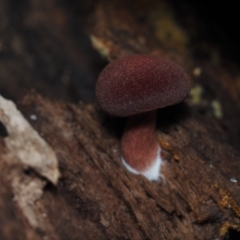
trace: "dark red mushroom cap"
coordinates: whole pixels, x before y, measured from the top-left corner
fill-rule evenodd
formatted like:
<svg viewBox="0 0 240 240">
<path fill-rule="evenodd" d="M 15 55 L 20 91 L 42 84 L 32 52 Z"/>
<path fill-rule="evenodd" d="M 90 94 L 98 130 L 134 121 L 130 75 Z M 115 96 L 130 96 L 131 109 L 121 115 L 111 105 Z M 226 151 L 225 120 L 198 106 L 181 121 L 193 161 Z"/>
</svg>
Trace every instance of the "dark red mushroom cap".
<svg viewBox="0 0 240 240">
<path fill-rule="evenodd" d="M 185 99 L 189 94 L 191 87 L 190 81 L 183 69 L 178 65 L 170 60 L 155 56 L 143 55 L 135 55 L 118 59 L 107 65 L 100 74 L 96 86 L 96 93 L 97 99 L 102 109 L 108 114 L 121 117 L 133 115 L 176 104 Z"/>
</svg>

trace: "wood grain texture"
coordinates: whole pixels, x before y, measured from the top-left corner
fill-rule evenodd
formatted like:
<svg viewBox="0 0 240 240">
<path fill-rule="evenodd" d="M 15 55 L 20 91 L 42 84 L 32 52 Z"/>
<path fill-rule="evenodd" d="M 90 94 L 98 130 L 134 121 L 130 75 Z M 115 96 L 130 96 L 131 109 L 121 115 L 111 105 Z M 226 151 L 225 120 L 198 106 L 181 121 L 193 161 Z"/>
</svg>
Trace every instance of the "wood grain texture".
<svg viewBox="0 0 240 240">
<path fill-rule="evenodd" d="M 1 21 L 0 28 L 0 83 L 1 93 L 18 101 L 18 107 L 37 132 L 51 147 L 57 157 L 61 178 L 55 187 L 31 168 L 11 164 L 5 154 L 12 152 L 6 146 L 6 134 L 0 136 L 0 181 L 2 186 L 0 190 L 0 239 L 141 239 L 234 239 L 234 234 L 239 238 L 240 196 L 239 192 L 240 170 L 240 124 L 240 97 L 238 85 L 240 77 L 238 67 L 235 63 L 223 58 L 216 49 L 206 41 L 203 48 L 208 57 L 201 58 L 193 54 L 198 44 L 190 41 L 195 27 L 184 30 L 178 21 L 172 6 L 168 1 L 110 1 L 47 1 L 37 0 L 33 2 L 26 1 L 19 5 L 15 0 L 2 0 L 0 4 Z M 103 114 L 96 104 L 70 103 L 69 89 L 72 88 L 71 94 L 75 96 L 76 92 L 88 95 L 89 87 L 96 81 L 97 73 L 106 63 L 106 59 L 111 60 L 134 53 L 145 53 L 165 57 L 175 61 L 186 70 L 193 83 L 193 91 L 185 103 L 158 111 L 157 126 L 159 143 L 163 149 L 165 161 L 163 168 L 164 178 L 157 182 L 149 182 L 144 177 L 131 174 L 124 169 L 120 161 L 119 144 L 126 119 L 114 119 Z M 31 227 L 14 197 L 10 174 L 14 169 L 24 181 L 32 179 L 46 183 L 41 198 L 32 204 L 38 223 L 37 227 Z M 36 88 L 41 95 L 34 91 L 27 91 L 21 101 L 19 91 L 22 85 Z M 77 86 L 69 84 L 69 80 L 77 82 Z M 96 52 L 92 49 L 89 38 Z"/>
</svg>

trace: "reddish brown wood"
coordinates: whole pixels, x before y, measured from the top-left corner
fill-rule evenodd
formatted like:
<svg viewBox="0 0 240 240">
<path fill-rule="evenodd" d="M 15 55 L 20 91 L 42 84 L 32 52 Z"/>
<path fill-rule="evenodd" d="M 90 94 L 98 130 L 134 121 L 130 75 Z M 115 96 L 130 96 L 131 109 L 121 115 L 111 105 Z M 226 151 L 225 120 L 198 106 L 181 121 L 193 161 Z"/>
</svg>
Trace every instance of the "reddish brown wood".
<svg viewBox="0 0 240 240">
<path fill-rule="evenodd" d="M 28 91 L 19 103 L 18 107 L 40 136 L 50 145 L 57 157 L 61 176 L 57 186 L 54 186 L 33 169 L 18 163 L 9 153 L 14 154 L 6 145 L 7 137 L 0 138 L 0 227 L 0 239 L 170 239 L 225 239 L 232 230 L 238 237 L 240 230 L 240 194 L 239 190 L 240 172 L 239 121 L 240 117 L 238 81 L 239 72 L 234 64 L 225 60 L 235 71 L 225 67 L 222 58 L 197 59 L 191 54 L 186 39 L 190 38 L 192 30 L 182 32 L 180 24 L 176 22 L 172 8 L 168 4 L 157 1 L 135 1 L 131 4 L 127 1 L 91 1 L 87 4 L 80 1 L 69 1 L 61 6 L 60 1 L 37 1 L 22 5 L 25 14 L 18 14 L 18 21 L 11 19 L 17 12 L 13 0 L 0 1 L 0 11 L 2 19 L 9 20 L 0 26 L 0 42 L 0 64 L 1 90 L 7 95 L 19 99 L 19 86 L 33 86 L 40 91 L 41 95 L 33 91 Z M 158 111 L 158 131 L 159 141 L 166 159 L 163 169 L 164 180 L 157 182 L 149 182 L 144 177 L 133 175 L 125 170 L 120 162 L 119 143 L 126 119 L 114 119 L 104 115 L 95 104 L 69 103 L 68 91 L 69 87 L 68 80 L 76 76 L 82 83 L 84 74 L 94 80 L 91 67 L 97 54 L 85 50 L 85 45 L 78 41 L 73 29 L 84 30 L 92 40 L 95 49 L 109 60 L 135 53 L 145 53 L 158 55 L 173 59 L 187 71 L 192 80 L 195 92 L 185 103 Z M 17 176 L 20 183 L 30 183 L 36 181 L 43 190 L 41 197 L 30 203 L 37 220 L 37 226 L 31 224 L 16 200 L 12 180 Z M 164 35 L 169 30 L 173 35 L 174 42 L 167 41 Z M 71 69 L 84 69 L 83 74 L 79 74 Z M 212 50 L 206 42 L 206 48 L 210 56 Z M 46 95 L 52 98 L 61 98 L 62 102 L 58 100 L 50 100 Z M 76 25 L 72 28 L 72 17 Z M 28 40 L 36 34 L 34 41 Z M 161 25 L 163 19 L 167 24 Z M 68 83 L 63 86 L 59 82 Z"/>
</svg>

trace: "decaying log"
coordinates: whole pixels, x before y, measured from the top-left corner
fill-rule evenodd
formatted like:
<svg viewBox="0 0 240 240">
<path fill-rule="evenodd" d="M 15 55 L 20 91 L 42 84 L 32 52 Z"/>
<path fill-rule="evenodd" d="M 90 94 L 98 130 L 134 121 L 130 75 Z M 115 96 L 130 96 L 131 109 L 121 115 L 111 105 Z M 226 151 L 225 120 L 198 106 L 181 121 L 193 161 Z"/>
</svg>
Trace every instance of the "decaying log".
<svg viewBox="0 0 240 240">
<path fill-rule="evenodd" d="M 54 102 L 45 99 L 33 92 L 23 99 L 21 106 L 25 115 L 39 133 L 50 145 L 58 158 L 61 178 L 57 187 L 50 186 L 35 204 L 37 218 L 39 222 L 38 228 L 42 234 L 50 239 L 82 238 L 93 239 L 116 239 L 120 238 L 131 239 L 212 239 L 225 235 L 229 228 L 239 230 L 239 197 L 237 180 L 239 172 L 238 155 L 234 150 L 219 138 L 220 132 L 215 129 L 214 134 L 192 113 L 191 109 L 185 105 L 179 106 L 169 110 L 171 114 L 165 111 L 159 111 L 159 141 L 163 148 L 168 152 L 163 171 L 165 181 L 150 182 L 143 177 L 134 175 L 124 170 L 120 162 L 119 143 L 119 138 L 110 133 L 107 122 L 103 128 L 103 122 L 97 114 L 96 108 L 82 104 L 77 105 Z M 168 124 L 160 119 L 165 115 L 168 119 Z"/>
<path fill-rule="evenodd" d="M 0 99 L 0 133 L 4 132 L 0 138 L 0 239 L 160 239 L 230 239 L 234 236 L 239 238 L 240 226 L 240 193 L 239 189 L 240 173 L 240 125 L 239 89 L 237 87 L 239 80 L 234 64 L 235 77 L 225 65 L 220 56 L 207 59 L 198 59 L 188 51 L 190 32 L 184 31 L 172 16 L 171 8 L 167 2 L 145 1 L 110 1 L 103 0 L 84 2 L 72 0 L 70 6 L 64 1 L 46 1 L 37 0 L 28 4 L 27 10 L 18 18 L 22 19 L 10 32 L 14 37 L 12 43 L 13 60 L 11 61 L 7 39 L 0 39 L 0 54 L 5 54 L 7 61 L 1 61 L 0 78 L 12 84 L 4 85 L 4 81 L 0 81 L 0 87 L 18 99 L 18 89 L 11 87 L 25 78 L 28 86 L 35 79 L 34 87 L 40 86 L 41 95 L 34 90 L 28 91 L 18 103 L 19 113 L 13 103 Z M 106 59 L 111 60 L 125 55 L 144 53 L 162 56 L 175 60 L 187 71 L 193 82 L 193 90 L 185 103 L 158 111 L 157 132 L 165 159 L 162 172 L 163 176 L 158 182 L 150 182 L 142 176 L 131 174 L 123 168 L 120 158 L 119 143 L 126 119 L 117 119 L 104 115 L 96 104 L 70 103 L 64 88 L 58 85 L 56 93 L 54 84 L 50 84 L 44 96 L 44 85 L 54 79 L 73 78 L 77 66 L 85 71 L 77 76 L 80 83 L 86 74 L 90 83 L 94 77 L 88 68 L 95 56 L 80 47 L 71 24 L 73 19 L 80 25 L 79 29 L 75 24 L 74 29 L 85 30 L 92 42 L 93 47 Z M 27 29 L 32 35 L 39 34 L 40 40 L 35 37 L 33 47 L 28 49 L 26 42 L 31 42 L 25 35 L 21 35 L 21 29 Z M 7 10 L 14 9 L 14 0 L 0 2 L 3 19 Z M 34 62 L 29 60 L 35 58 L 46 65 L 46 72 Z M 6 21 L 5 25 L 0 25 L 0 34 L 10 23 Z M 72 12 L 75 6 L 77 14 L 72 17 Z M 62 94 L 62 102 L 55 98 Z M 62 65 L 66 71 L 59 73 Z M 46 98 L 52 94 L 55 100 Z M 61 51 L 62 45 L 67 48 Z"/>
</svg>

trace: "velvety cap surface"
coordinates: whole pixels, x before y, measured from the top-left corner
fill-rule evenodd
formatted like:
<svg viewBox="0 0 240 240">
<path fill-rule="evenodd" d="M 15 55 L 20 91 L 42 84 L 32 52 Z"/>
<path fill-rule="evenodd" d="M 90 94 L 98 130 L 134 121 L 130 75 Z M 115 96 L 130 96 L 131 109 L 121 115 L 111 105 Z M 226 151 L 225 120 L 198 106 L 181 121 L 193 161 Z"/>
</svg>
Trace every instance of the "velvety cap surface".
<svg viewBox="0 0 240 240">
<path fill-rule="evenodd" d="M 175 63 L 169 60 L 155 56 L 143 55 L 135 55 L 118 59 L 107 65 L 100 74 L 96 86 L 96 93 L 97 99 L 102 109 L 110 115 L 122 117 L 137 114 L 172 105 L 180 102 L 188 96 L 191 88 L 191 84 L 189 79 L 183 69 Z"/>
</svg>

